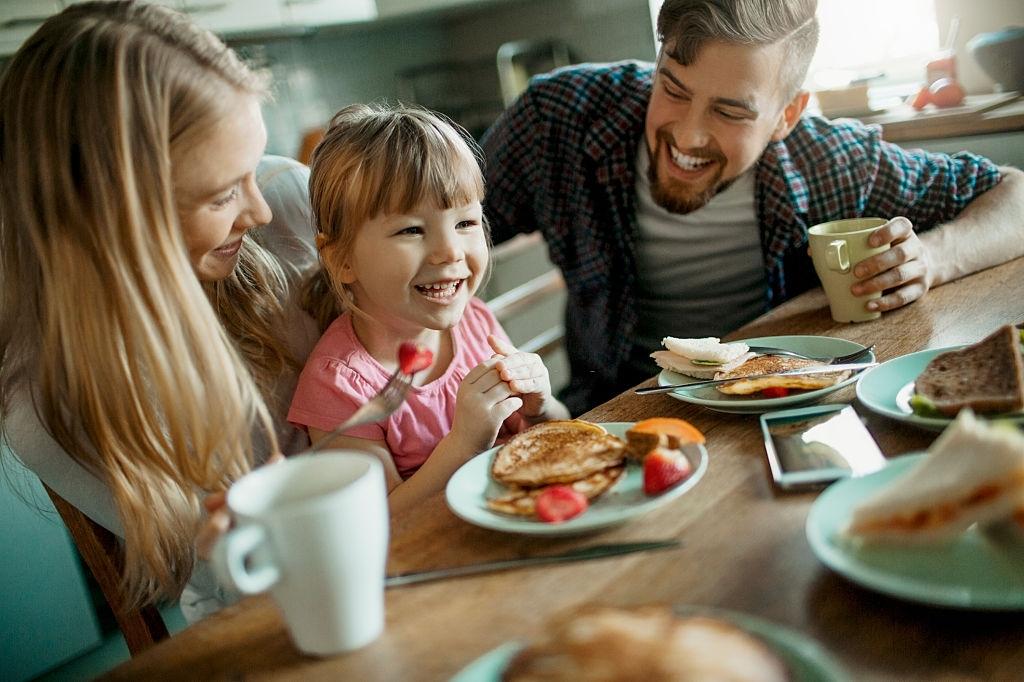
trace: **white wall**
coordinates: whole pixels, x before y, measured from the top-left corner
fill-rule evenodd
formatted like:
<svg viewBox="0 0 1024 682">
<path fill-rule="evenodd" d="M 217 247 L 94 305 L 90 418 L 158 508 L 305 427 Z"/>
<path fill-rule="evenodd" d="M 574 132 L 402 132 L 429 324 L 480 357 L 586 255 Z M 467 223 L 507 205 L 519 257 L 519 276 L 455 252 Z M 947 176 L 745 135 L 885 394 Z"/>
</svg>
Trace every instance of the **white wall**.
<svg viewBox="0 0 1024 682">
<path fill-rule="evenodd" d="M 946 43 L 951 17 L 956 16 L 960 19 L 959 29 L 954 47 L 957 53 L 958 77 L 966 90 L 970 93 L 992 92 L 994 83 L 981 69 L 967 50 L 966 43 L 977 34 L 994 31 L 1011 26 L 1024 26 L 1024 0 L 935 0 L 937 20 L 940 32 L 940 44 Z"/>
</svg>

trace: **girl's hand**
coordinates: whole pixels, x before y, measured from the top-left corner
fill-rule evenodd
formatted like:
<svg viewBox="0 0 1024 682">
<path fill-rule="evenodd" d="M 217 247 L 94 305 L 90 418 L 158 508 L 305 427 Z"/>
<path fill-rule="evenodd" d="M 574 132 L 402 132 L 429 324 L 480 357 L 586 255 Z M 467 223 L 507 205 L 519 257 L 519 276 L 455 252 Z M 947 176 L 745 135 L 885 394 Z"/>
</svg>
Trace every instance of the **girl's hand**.
<svg viewBox="0 0 1024 682">
<path fill-rule="evenodd" d="M 206 513 L 206 518 L 202 523 L 196 535 L 194 542 L 197 556 L 202 560 L 208 561 L 218 540 L 229 530 L 231 523 L 230 515 L 226 505 L 226 490 L 209 494 L 202 502 Z M 283 454 L 277 452 L 268 458 L 265 465 L 269 465 L 284 460 Z"/>
<path fill-rule="evenodd" d="M 491 346 L 499 356 L 495 367 L 500 378 L 507 383 L 511 392 L 522 397 L 523 403 L 520 414 L 530 422 L 536 422 L 549 418 L 555 401 L 552 395 L 548 370 L 538 354 L 521 352 L 510 343 L 494 335 L 489 335 L 488 340 Z"/>
<path fill-rule="evenodd" d="M 523 400 L 515 396 L 509 386 L 500 376 L 494 365 L 502 358 L 491 358 L 474 367 L 466 376 L 460 385 L 457 395 L 452 431 L 470 452 L 478 452 L 491 447 L 503 422 L 523 406 Z"/>
</svg>

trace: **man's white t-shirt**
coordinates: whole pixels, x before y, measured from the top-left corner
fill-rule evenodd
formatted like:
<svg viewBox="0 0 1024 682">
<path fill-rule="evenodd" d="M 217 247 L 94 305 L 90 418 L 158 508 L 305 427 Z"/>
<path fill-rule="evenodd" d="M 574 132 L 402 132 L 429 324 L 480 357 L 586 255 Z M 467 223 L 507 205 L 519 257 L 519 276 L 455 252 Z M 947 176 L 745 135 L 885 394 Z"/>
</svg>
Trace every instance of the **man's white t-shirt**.
<svg viewBox="0 0 1024 682">
<path fill-rule="evenodd" d="M 651 194 L 648 176 L 649 155 L 645 144 L 640 144 L 637 159 L 637 218 L 640 236 L 637 252 L 637 302 L 639 318 L 631 363 L 636 370 L 645 369 L 650 376 L 659 369 L 646 355 L 661 348 L 661 339 L 667 336 L 694 338 L 724 335 L 764 312 L 766 276 L 755 206 L 753 170 L 748 170 L 703 207 L 687 214 L 671 213 L 656 203 Z"/>
</svg>

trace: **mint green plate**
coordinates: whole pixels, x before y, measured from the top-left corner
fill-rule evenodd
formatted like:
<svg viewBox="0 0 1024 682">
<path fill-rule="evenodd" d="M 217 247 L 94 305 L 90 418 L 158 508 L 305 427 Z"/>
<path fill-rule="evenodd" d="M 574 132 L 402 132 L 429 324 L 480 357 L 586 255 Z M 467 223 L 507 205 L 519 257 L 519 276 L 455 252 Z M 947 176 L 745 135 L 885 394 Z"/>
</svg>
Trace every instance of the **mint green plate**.
<svg viewBox="0 0 1024 682">
<path fill-rule="evenodd" d="M 724 394 L 711 387 L 691 391 L 679 390 L 668 393 L 672 397 L 685 402 L 703 406 L 716 411 L 747 414 L 757 414 L 814 402 L 841 388 L 857 381 L 864 372 L 860 372 L 837 384 L 823 389 L 808 391 L 797 391 L 782 398 L 765 398 Z M 769 346 L 818 357 L 845 355 L 866 348 L 860 344 L 840 338 L 817 336 L 772 336 L 743 339 L 748 345 Z M 657 377 L 659 386 L 690 383 L 700 380 L 668 370 L 664 370 Z M 875 362 L 875 353 L 869 352 L 856 361 Z"/>
<path fill-rule="evenodd" d="M 942 353 L 963 348 L 962 345 L 920 351 L 895 358 L 866 371 L 856 386 L 857 398 L 869 409 L 884 416 L 916 425 L 922 428 L 941 431 L 953 420 L 947 417 L 925 417 L 915 414 L 912 410 L 909 402 L 914 390 L 914 381 L 934 357 Z M 1024 422 L 1024 411 L 1002 415 L 987 415 L 986 418 Z"/>
<path fill-rule="evenodd" d="M 692 474 L 683 482 L 656 496 L 644 495 L 642 468 L 630 461 L 623 476 L 608 490 L 596 499 L 583 514 L 562 523 L 547 523 L 536 519 L 500 514 L 486 507 L 486 500 L 500 493 L 505 488 L 492 480 L 490 474 L 492 459 L 499 448 L 495 447 L 476 456 L 467 462 L 450 478 L 445 492 L 448 505 L 455 515 L 472 524 L 497 531 L 540 536 L 563 536 L 587 533 L 620 524 L 663 505 L 691 490 L 704 475 L 708 466 L 708 454 L 704 445 L 688 445 L 683 450 L 693 468 Z M 599 424 L 611 434 L 622 437 L 634 422 L 613 422 Z"/>
<path fill-rule="evenodd" d="M 909 600 L 934 605 L 985 610 L 1024 610 L 1024 542 L 1007 534 L 984 532 L 971 528 L 950 544 L 916 546 L 891 544 L 857 545 L 840 537 L 839 533 L 857 504 L 889 481 L 905 472 L 924 455 L 915 454 L 894 458 L 885 469 L 862 477 L 845 479 L 827 488 L 812 505 L 806 524 L 806 534 L 813 553 L 828 567 L 852 581 L 873 590 Z"/>
<path fill-rule="evenodd" d="M 795 682 L 844 682 L 849 679 L 843 670 L 820 645 L 813 640 L 797 632 L 750 615 L 708 607 L 682 606 L 673 609 L 682 616 L 702 614 L 729 621 L 761 639 L 785 661 Z M 480 657 L 454 676 L 450 682 L 497 682 L 511 659 L 522 647 L 522 643 L 510 642 L 501 645 Z"/>
</svg>

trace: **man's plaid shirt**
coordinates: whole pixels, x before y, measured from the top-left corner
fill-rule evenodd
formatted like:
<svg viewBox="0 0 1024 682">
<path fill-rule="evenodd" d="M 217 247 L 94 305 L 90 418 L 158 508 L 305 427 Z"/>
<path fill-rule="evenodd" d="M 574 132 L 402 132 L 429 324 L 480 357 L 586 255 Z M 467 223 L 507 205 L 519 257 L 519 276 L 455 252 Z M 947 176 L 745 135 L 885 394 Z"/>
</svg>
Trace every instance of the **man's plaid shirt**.
<svg viewBox="0 0 1024 682">
<path fill-rule="evenodd" d="M 485 135 L 487 194 L 485 208 L 496 243 L 522 232 L 542 231 L 554 262 L 562 271 L 570 290 L 566 315 L 566 344 L 571 366 L 571 381 L 562 397 L 575 415 L 631 386 L 636 377 L 624 376 L 638 314 L 634 302 L 636 243 L 635 159 L 643 134 L 646 107 L 652 87 L 653 65 L 636 62 L 573 66 L 533 79 L 528 89 Z M 827 220 L 863 216 L 906 216 L 920 232 L 954 218 L 974 197 L 999 183 L 999 169 L 985 158 L 963 152 L 952 156 L 905 150 L 881 140 L 880 129 L 849 120 L 835 121 L 806 115 L 784 141 L 770 143 L 757 163 L 755 195 L 767 280 L 765 310 L 819 284 L 806 251 L 808 227 Z"/>
</svg>

